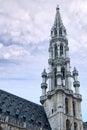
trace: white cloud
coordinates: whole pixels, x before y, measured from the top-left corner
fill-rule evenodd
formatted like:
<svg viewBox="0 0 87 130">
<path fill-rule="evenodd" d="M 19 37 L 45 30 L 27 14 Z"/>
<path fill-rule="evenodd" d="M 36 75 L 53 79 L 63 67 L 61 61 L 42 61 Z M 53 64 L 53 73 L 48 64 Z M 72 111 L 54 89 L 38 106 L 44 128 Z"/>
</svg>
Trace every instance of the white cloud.
<svg viewBox="0 0 87 130">
<path fill-rule="evenodd" d="M 6 59 L 11 59 L 9 58 L 13 59 L 14 57 L 14 59 L 20 57 L 24 57 L 22 56 L 27 55 L 27 51 L 21 46 L 15 45 L 14 44 L 7 47 L 8 46 L 2 46 L 4 45 L 0 44 L 0 57 Z"/>
<path fill-rule="evenodd" d="M 0 73 L 1 73 L 0 77 L 2 77 L 6 78 L 6 77 L 27 78 L 31 81 L 29 85 L 33 85 L 32 84 L 31 77 L 35 77 L 38 81 L 40 85 L 40 81 L 39 79 L 41 71 L 45 66 L 47 69 L 48 51 L 48 43 L 50 36 L 50 30 L 53 24 L 54 19 L 56 10 L 55 9 L 57 4 L 59 4 L 60 8 L 60 12 L 62 17 L 63 22 L 66 28 L 68 35 L 70 51 L 71 61 L 71 66 L 77 66 L 79 70 L 81 75 L 84 75 L 85 80 L 87 77 L 86 73 L 87 67 L 86 68 L 87 62 L 87 31 L 87 1 L 85 0 L 72 0 L 56 0 L 54 3 L 54 0 L 4 0 L 0 0 Z M 86 85 L 84 85 L 84 78 L 82 81 L 83 88 L 86 89 Z"/>
</svg>

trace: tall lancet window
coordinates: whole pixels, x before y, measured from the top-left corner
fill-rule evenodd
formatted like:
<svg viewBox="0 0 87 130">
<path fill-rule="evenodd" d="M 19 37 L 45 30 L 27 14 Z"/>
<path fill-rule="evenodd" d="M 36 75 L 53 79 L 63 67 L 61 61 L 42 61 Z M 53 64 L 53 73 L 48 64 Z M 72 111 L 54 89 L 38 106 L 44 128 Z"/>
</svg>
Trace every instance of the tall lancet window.
<svg viewBox="0 0 87 130">
<path fill-rule="evenodd" d="M 77 124 L 78 123 L 74 122 L 74 130 L 77 130 Z"/>
<path fill-rule="evenodd" d="M 75 108 L 75 101 L 73 101 L 73 115 L 75 116 L 76 115 Z"/>
<path fill-rule="evenodd" d="M 57 78 L 56 73 L 57 75 L 57 69 L 55 67 L 54 72 L 54 86 L 57 87 Z"/>
<path fill-rule="evenodd" d="M 60 56 L 64 55 L 63 54 L 63 44 L 61 42 L 60 47 Z"/>
<path fill-rule="evenodd" d="M 65 111 L 67 115 L 69 111 L 68 108 L 68 98 L 65 98 Z"/>
<path fill-rule="evenodd" d="M 54 35 L 57 36 L 57 30 L 58 29 L 54 28 Z"/>
<path fill-rule="evenodd" d="M 58 55 L 58 49 L 56 44 L 55 47 L 55 59 Z"/>
<path fill-rule="evenodd" d="M 65 68 L 63 66 L 61 70 L 62 75 L 62 79 L 65 79 Z"/>
<path fill-rule="evenodd" d="M 59 36 L 62 36 L 62 28 L 60 28 L 59 31 Z"/>
<path fill-rule="evenodd" d="M 66 130 L 71 130 L 70 126 L 70 122 L 67 118 L 66 123 Z"/>
</svg>

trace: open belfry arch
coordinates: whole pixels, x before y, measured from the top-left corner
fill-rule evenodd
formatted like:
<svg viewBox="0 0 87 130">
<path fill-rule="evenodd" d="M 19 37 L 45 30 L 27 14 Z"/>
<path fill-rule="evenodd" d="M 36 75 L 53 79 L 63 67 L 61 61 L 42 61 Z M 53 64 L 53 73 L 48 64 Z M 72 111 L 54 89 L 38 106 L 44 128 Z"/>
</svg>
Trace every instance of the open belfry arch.
<svg viewBox="0 0 87 130">
<path fill-rule="evenodd" d="M 69 52 L 68 41 L 66 35 L 66 30 L 64 26 L 60 15 L 59 8 L 58 6 L 56 9 L 56 14 L 53 27 L 51 29 L 51 38 L 49 46 L 49 57 L 48 62 L 49 66 L 49 70 L 48 74 L 44 68 L 44 71 L 42 73 L 42 81 L 41 86 L 42 90 L 42 94 L 40 98 L 40 101 L 44 108 L 52 130 L 83 130 L 82 114 L 81 109 L 81 105 L 82 97 L 79 92 L 80 83 L 78 80 L 78 72 L 76 68 L 74 66 L 74 69 L 72 73 L 71 74 L 70 67 L 70 59 L 68 53 Z M 75 92 L 72 90 L 71 79 L 73 79 L 73 86 L 75 90 Z M 47 84 L 47 80 L 49 80 L 49 85 L 48 85 Z M 47 90 L 47 86 L 48 86 L 48 91 Z"/>
</svg>

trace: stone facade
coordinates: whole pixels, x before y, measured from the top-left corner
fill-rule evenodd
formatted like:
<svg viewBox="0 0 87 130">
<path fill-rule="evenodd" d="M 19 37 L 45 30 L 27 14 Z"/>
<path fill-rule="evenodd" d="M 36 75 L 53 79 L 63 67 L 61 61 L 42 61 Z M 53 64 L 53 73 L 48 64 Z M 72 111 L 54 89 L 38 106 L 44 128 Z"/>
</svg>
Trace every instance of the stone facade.
<svg viewBox="0 0 87 130">
<path fill-rule="evenodd" d="M 48 61 L 49 67 L 49 71 L 47 74 L 45 68 L 42 74 L 42 77 L 43 81 L 41 85 L 42 91 L 42 95 L 40 98 L 40 100 L 42 104 L 43 105 L 49 121 L 52 130 L 83 130 L 82 114 L 81 109 L 81 105 L 82 97 L 79 92 L 80 83 L 78 80 L 78 72 L 74 66 L 74 69 L 72 73 L 70 70 L 70 59 L 68 54 L 69 50 L 68 44 L 68 40 L 66 36 L 66 30 L 62 22 L 59 10 L 59 7 L 57 7 L 56 10 L 56 14 L 54 24 L 51 30 L 51 38 L 49 48 L 49 57 Z M 46 91 L 47 87 L 47 85 L 46 81 L 49 80 L 49 85 L 48 92 Z M 72 90 L 72 87 L 74 87 L 75 91 Z M 73 86 L 71 80 L 71 78 L 73 81 Z"/>
<path fill-rule="evenodd" d="M 0 130 L 48 130 L 48 129 L 37 126 L 31 125 L 31 127 L 27 129 L 27 128 L 19 126 L 20 125 L 16 125 L 5 122 L 1 121 L 0 124 L 1 122 Z"/>
</svg>

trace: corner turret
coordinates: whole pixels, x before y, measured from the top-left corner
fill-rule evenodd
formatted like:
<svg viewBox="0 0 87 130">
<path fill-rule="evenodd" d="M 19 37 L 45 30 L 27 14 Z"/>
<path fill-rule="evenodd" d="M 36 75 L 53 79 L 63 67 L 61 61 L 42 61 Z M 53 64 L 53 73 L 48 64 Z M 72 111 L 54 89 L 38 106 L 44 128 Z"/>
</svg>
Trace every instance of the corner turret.
<svg viewBox="0 0 87 130">
<path fill-rule="evenodd" d="M 46 95 L 47 83 L 46 84 L 47 78 L 47 74 L 45 68 L 42 73 L 42 81 L 41 85 L 42 91 L 42 96 Z"/>
<path fill-rule="evenodd" d="M 40 98 L 40 102 L 43 104 L 46 98 L 46 93 L 47 85 L 46 80 L 47 82 L 47 74 L 45 69 L 44 69 L 41 75 L 42 77 L 42 81 L 41 85 L 42 91 L 42 96 Z"/>
<path fill-rule="evenodd" d="M 78 94 L 79 94 L 79 92 L 80 82 L 78 80 L 78 72 L 74 66 L 73 75 L 74 80 L 73 85 L 75 88 L 75 93 Z"/>
</svg>

